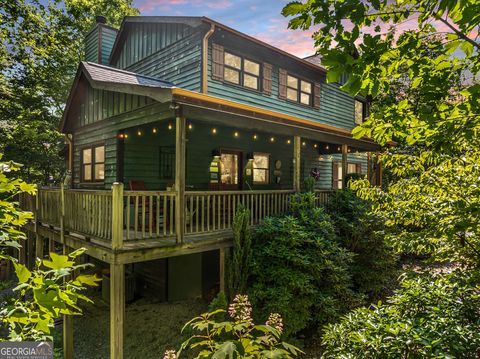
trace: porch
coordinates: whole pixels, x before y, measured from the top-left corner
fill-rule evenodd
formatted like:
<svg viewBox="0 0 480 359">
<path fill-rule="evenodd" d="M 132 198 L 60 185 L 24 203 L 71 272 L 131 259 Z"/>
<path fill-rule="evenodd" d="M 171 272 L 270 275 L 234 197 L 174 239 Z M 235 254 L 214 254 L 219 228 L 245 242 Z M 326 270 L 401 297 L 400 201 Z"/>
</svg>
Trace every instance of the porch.
<svg viewBox="0 0 480 359">
<path fill-rule="evenodd" d="M 21 207 L 34 213 L 34 219 L 28 228 L 44 239 L 50 239 L 64 244 L 71 248 L 87 247 L 89 255 L 105 262 L 126 264 L 222 248 L 231 246 L 233 218 L 238 206 L 244 206 L 250 210 L 250 223 L 253 227 L 267 217 L 288 213 L 290 200 L 295 191 L 291 190 L 215 191 L 188 191 L 183 194 L 183 201 L 175 191 L 138 191 L 124 190 L 123 183 L 115 183 L 110 190 L 87 190 L 56 188 L 39 188 L 37 196 L 21 195 Z M 315 192 L 318 205 L 327 202 L 331 190 L 319 190 Z M 178 203 L 183 203 L 183 208 L 178 208 Z"/>
</svg>

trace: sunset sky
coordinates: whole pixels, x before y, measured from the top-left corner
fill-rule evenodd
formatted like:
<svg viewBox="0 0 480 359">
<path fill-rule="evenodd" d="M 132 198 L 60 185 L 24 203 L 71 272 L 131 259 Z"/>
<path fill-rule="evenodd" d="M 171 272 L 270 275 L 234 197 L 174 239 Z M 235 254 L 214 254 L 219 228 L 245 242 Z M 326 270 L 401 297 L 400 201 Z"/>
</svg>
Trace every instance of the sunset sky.
<svg viewBox="0 0 480 359">
<path fill-rule="evenodd" d="M 287 20 L 281 14 L 281 10 L 288 0 L 181 0 L 134 0 L 134 5 L 141 10 L 141 15 L 174 16 L 205 16 L 285 50 L 300 57 L 304 57 L 314 53 L 313 44 L 311 37 L 312 32 L 294 31 L 287 29 Z"/>
</svg>

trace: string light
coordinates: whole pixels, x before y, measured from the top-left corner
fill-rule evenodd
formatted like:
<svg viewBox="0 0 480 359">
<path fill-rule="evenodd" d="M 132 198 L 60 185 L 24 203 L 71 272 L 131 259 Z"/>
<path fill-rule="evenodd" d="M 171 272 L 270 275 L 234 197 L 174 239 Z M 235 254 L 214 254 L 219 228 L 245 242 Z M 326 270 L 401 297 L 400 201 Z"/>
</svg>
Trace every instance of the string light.
<svg viewBox="0 0 480 359">
<path fill-rule="evenodd" d="M 329 145 L 326 145 L 325 148 L 327 150 L 329 150 Z"/>
<path fill-rule="evenodd" d="M 337 151 L 340 151 L 341 148 L 339 147 L 337 147 Z"/>
<path fill-rule="evenodd" d="M 212 133 L 215 134 L 217 133 L 217 129 L 216 128 L 212 128 Z"/>
<path fill-rule="evenodd" d="M 302 142 L 302 146 L 305 146 L 306 144 L 306 142 Z"/>
<path fill-rule="evenodd" d="M 137 133 L 138 136 L 142 136 L 142 131 L 140 130 L 138 130 Z"/>
<path fill-rule="evenodd" d="M 168 124 L 168 130 L 172 130 L 173 127 L 172 124 Z"/>
<path fill-rule="evenodd" d="M 351 148 L 348 148 L 348 152 L 350 153 L 351 152 Z"/>
<path fill-rule="evenodd" d="M 124 136 L 124 138 L 128 138 L 128 134 L 125 133 Z"/>
<path fill-rule="evenodd" d="M 193 129 L 193 125 L 191 124 L 192 123 L 188 124 L 188 129 L 191 130 Z"/>
<path fill-rule="evenodd" d="M 271 142 L 274 142 L 275 140 L 274 136 L 273 138 L 272 136 L 270 139 Z"/>
<path fill-rule="evenodd" d="M 319 146 L 316 144 L 314 144 L 314 148 L 317 148 Z"/>
<path fill-rule="evenodd" d="M 154 127 L 152 130 L 152 131 L 155 135 L 157 133 L 157 129 Z"/>
<path fill-rule="evenodd" d="M 122 133 L 121 133 L 117 136 L 121 139 L 125 138 L 124 137 L 124 134 Z"/>
<path fill-rule="evenodd" d="M 254 141 L 255 140 L 257 139 L 257 135 L 255 133 L 253 136 Z"/>
<path fill-rule="evenodd" d="M 234 137 L 239 137 L 239 133 L 238 132 L 234 132 Z"/>
<path fill-rule="evenodd" d="M 291 144 L 291 140 L 289 138 L 287 141 L 287 144 Z"/>
</svg>

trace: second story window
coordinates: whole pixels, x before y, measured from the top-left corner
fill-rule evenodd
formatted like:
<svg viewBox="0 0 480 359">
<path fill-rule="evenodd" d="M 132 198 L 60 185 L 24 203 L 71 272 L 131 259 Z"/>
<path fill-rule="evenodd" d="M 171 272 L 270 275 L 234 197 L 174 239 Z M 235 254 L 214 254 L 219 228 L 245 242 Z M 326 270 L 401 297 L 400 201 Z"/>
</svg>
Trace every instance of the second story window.
<svg viewBox="0 0 480 359">
<path fill-rule="evenodd" d="M 252 89 L 259 90 L 260 86 L 260 64 L 258 63 L 225 51 L 224 54 L 224 79 L 229 82 L 243 86 Z"/>
<path fill-rule="evenodd" d="M 312 83 L 302 80 L 294 76 L 287 74 L 287 99 L 311 106 L 312 102 Z"/>
<path fill-rule="evenodd" d="M 366 106 L 365 102 L 355 99 L 355 123 L 360 125 L 361 124 L 362 124 L 366 116 Z"/>
<path fill-rule="evenodd" d="M 81 176 L 82 182 L 100 182 L 104 181 L 105 175 L 105 145 L 100 145 L 98 146 L 89 147 L 83 149 L 81 153 L 82 167 L 82 172 Z"/>
</svg>

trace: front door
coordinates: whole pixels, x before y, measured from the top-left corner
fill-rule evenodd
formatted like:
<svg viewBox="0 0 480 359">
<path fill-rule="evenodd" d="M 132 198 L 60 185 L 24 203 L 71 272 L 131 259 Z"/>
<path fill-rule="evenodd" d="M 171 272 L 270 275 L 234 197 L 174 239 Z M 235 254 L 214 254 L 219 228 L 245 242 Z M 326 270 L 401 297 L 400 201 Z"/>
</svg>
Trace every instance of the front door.
<svg viewBox="0 0 480 359">
<path fill-rule="evenodd" d="M 223 150 L 222 149 L 220 159 L 220 176 L 219 180 L 221 189 L 233 190 L 237 190 L 241 189 L 242 177 L 242 152 L 239 151 Z"/>
</svg>

